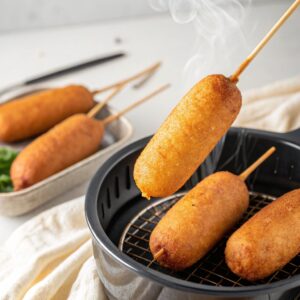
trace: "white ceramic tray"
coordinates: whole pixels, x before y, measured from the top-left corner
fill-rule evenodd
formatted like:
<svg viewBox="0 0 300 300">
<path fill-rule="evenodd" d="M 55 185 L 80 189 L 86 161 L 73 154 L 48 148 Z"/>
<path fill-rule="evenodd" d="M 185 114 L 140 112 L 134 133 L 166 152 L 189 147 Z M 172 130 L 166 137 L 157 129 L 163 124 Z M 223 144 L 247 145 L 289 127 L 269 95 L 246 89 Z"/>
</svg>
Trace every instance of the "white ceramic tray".
<svg viewBox="0 0 300 300">
<path fill-rule="evenodd" d="M 126 142 L 132 134 L 132 127 L 125 117 L 121 117 L 120 119 L 110 124 L 106 129 L 100 150 L 91 156 L 32 186 L 23 190 L 16 192 L 4 193 L 0 193 L 0 214 L 8 216 L 17 216 L 26 213 L 43 204 L 53 198 L 69 190 L 79 184 L 82 183 L 91 178 L 98 168 L 111 153 Z M 108 107 L 103 109 L 95 118 L 101 119 L 115 112 L 109 105 Z M 0 146 L 7 146 L 14 149 L 20 150 L 26 146 L 30 141 L 12 144 L 0 144 Z M 0 99 L 1 102 L 24 95 L 24 92 L 16 94 L 10 94 L 10 98 Z M 45 88 L 40 88 L 31 89 L 31 92 Z M 26 115 L 25 118 L 24 122 L 26 122 Z"/>
</svg>

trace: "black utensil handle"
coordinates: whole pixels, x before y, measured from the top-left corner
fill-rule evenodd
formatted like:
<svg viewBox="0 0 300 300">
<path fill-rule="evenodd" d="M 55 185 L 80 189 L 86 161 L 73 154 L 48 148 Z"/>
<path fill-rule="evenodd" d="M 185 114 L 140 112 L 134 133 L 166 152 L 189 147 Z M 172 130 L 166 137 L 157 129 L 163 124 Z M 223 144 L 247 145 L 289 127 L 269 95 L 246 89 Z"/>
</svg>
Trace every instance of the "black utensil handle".
<svg viewBox="0 0 300 300">
<path fill-rule="evenodd" d="M 60 76 L 65 75 L 72 72 L 82 70 L 84 69 L 95 65 L 104 63 L 117 58 L 121 57 L 125 55 L 125 53 L 121 52 L 115 54 L 99 58 L 89 61 L 73 66 L 62 69 L 54 72 L 30 79 L 24 82 L 24 85 L 28 85 L 38 83 L 43 81 L 46 80 Z"/>
</svg>

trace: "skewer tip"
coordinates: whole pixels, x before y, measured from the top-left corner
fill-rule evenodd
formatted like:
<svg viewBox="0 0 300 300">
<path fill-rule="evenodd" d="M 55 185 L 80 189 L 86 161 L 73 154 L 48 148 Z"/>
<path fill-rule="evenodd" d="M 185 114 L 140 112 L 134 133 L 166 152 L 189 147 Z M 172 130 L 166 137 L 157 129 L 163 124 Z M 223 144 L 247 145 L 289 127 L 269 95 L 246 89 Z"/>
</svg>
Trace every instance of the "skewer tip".
<svg viewBox="0 0 300 300">
<path fill-rule="evenodd" d="M 163 249 L 165 248 L 161 248 L 158 252 L 153 255 L 154 260 L 156 260 L 163 255 L 165 250 Z"/>
<path fill-rule="evenodd" d="M 102 120 L 103 125 L 106 126 L 113 121 L 117 119 L 134 108 L 145 102 L 170 87 L 170 84 L 165 84 L 151 93 L 137 101 L 128 106 L 124 109 L 113 115 L 111 115 Z"/>
<path fill-rule="evenodd" d="M 261 156 L 252 164 L 244 171 L 239 175 L 240 178 L 245 181 L 252 172 L 268 158 L 276 151 L 276 147 L 273 146 L 269 149 Z"/>
</svg>

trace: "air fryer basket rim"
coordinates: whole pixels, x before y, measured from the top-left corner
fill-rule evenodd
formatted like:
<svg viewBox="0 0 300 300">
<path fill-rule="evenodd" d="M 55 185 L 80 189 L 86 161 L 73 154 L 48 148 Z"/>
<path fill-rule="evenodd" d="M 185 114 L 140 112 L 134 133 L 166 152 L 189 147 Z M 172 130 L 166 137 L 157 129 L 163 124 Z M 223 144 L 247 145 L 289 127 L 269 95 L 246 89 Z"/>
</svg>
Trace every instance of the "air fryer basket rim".
<svg viewBox="0 0 300 300">
<path fill-rule="evenodd" d="M 291 278 L 285 279 L 269 284 L 260 284 L 251 286 L 237 287 L 212 286 L 196 283 L 184 281 L 148 268 L 134 260 L 119 250 L 117 246 L 111 241 L 98 221 L 97 204 L 95 195 L 98 194 L 103 181 L 107 174 L 121 161 L 127 156 L 143 148 L 151 136 L 147 136 L 128 145 L 110 157 L 98 170 L 92 179 L 89 185 L 86 196 L 85 207 L 86 220 L 94 240 L 106 253 L 112 257 L 119 263 L 136 273 L 155 282 L 160 285 L 169 287 L 174 289 L 196 293 L 203 293 L 209 295 L 220 295 L 232 297 L 251 296 L 255 296 L 259 294 L 264 294 L 278 291 L 284 288 L 287 290 L 300 286 L 300 275 L 296 275 Z M 284 134 L 259 130 L 233 127 L 229 130 L 237 132 L 241 130 L 268 139 L 281 139 L 295 147 L 300 147 L 300 129 L 290 132 Z"/>
</svg>

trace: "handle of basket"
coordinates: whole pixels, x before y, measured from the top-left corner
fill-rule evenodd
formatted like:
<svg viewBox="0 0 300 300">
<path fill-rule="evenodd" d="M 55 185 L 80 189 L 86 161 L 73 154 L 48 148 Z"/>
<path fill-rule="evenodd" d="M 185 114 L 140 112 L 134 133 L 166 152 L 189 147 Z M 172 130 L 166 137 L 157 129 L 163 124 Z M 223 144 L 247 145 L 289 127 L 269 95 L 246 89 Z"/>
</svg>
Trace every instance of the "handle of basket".
<svg viewBox="0 0 300 300">
<path fill-rule="evenodd" d="M 290 131 L 288 132 L 283 134 L 284 136 L 285 137 L 289 139 L 287 140 L 289 140 L 299 145 L 300 145 L 300 128 L 297 129 L 292 131 Z"/>
</svg>

